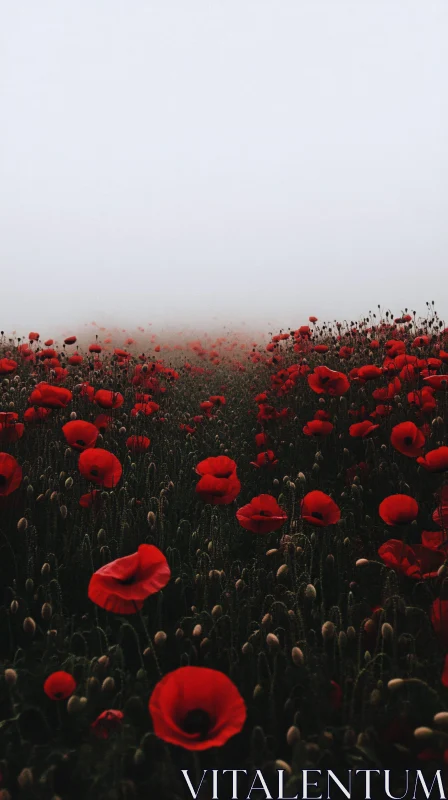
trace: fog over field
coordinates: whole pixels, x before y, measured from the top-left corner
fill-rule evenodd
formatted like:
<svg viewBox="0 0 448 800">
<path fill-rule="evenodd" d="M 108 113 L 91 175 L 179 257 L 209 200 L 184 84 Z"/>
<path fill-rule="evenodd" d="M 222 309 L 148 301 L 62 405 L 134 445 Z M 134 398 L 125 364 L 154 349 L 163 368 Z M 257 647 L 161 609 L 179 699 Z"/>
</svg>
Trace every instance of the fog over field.
<svg viewBox="0 0 448 800">
<path fill-rule="evenodd" d="M 448 4 L 443 0 L 378 0 L 374 2 L 303 0 L 131 0 L 94 0 L 85 3 L 24 0 L 0 3 L 0 224 L 1 326 L 4 331 L 41 329 L 43 336 L 82 331 L 94 320 L 101 326 L 173 328 L 187 326 L 267 331 L 305 323 L 311 313 L 320 319 L 357 318 L 380 303 L 398 315 L 405 307 L 424 313 L 426 300 L 434 300 L 441 315 L 448 314 L 445 294 L 448 235 L 448 112 L 446 98 Z"/>
</svg>

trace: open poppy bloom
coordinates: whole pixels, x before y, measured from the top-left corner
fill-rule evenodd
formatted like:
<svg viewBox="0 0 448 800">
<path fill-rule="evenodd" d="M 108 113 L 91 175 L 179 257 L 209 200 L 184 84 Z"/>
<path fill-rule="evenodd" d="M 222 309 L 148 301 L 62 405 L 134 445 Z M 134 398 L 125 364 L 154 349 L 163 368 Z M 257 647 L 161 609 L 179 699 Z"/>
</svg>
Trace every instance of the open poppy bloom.
<svg viewBox="0 0 448 800">
<path fill-rule="evenodd" d="M 72 695 L 76 688 L 76 681 L 70 673 L 63 671 L 56 671 L 49 676 L 45 681 L 43 686 L 45 694 L 52 700 L 61 700 L 66 699 Z"/>
<path fill-rule="evenodd" d="M 351 437 L 358 438 L 365 438 L 373 433 L 379 426 L 373 424 L 368 420 L 353 424 L 349 428 L 349 433 Z"/>
<path fill-rule="evenodd" d="M 132 452 L 137 453 L 143 453 L 149 448 L 150 444 L 150 440 L 148 437 L 141 435 L 133 435 L 127 438 L 126 443 L 127 448 Z"/>
<path fill-rule="evenodd" d="M 78 463 L 78 469 L 83 476 L 94 483 L 109 488 L 116 486 L 120 479 L 122 474 L 122 467 L 120 461 L 110 452 L 106 450 L 98 448 L 88 448 L 81 453 Z"/>
<path fill-rule="evenodd" d="M 246 719 L 246 709 L 244 701 L 233 683 L 223 672 L 203 667 L 187 666 L 168 673 L 156 686 L 150 698 L 149 709 L 156 735 L 163 740 L 186 749 L 199 751 L 222 746 L 233 736 L 241 731 Z"/>
<path fill-rule="evenodd" d="M 62 427 L 62 431 L 68 444 L 76 450 L 81 451 L 85 450 L 89 448 L 94 448 L 99 434 L 98 428 L 91 423 L 81 420 L 74 420 L 67 423 Z"/>
<path fill-rule="evenodd" d="M 417 463 L 425 468 L 428 472 L 443 472 L 448 470 L 448 446 L 442 446 L 429 452 L 425 455 L 417 459 Z"/>
<path fill-rule="evenodd" d="M 17 367 L 17 363 L 15 360 L 7 358 L 0 358 L 0 375 L 5 375 L 10 374 L 15 371 Z"/>
<path fill-rule="evenodd" d="M 379 514 L 382 520 L 388 525 L 395 526 L 409 523 L 416 519 L 419 509 L 417 501 L 408 495 L 400 494 L 395 494 L 387 497 L 383 500 L 379 506 Z"/>
<path fill-rule="evenodd" d="M 167 560 L 161 551 L 153 545 L 143 544 L 138 547 L 137 552 L 115 560 L 97 570 L 91 577 L 88 590 L 88 597 L 96 604 L 108 611 L 120 614 L 134 614 L 142 608 L 146 598 L 162 589 L 169 581 L 171 573 Z"/>
<path fill-rule="evenodd" d="M 217 457 L 210 457 L 200 462 L 196 468 L 196 472 L 202 476 L 196 487 L 196 493 L 207 503 L 214 505 L 223 505 L 231 503 L 237 496 L 240 492 L 241 486 L 236 474 L 236 462 L 226 456 L 219 456 Z"/>
<path fill-rule="evenodd" d="M 103 389 L 100 389 L 95 393 L 94 398 L 94 402 L 102 408 L 107 409 L 116 409 L 122 406 L 124 402 L 124 398 L 122 394 L 118 392 L 115 392 Z"/>
<path fill-rule="evenodd" d="M 22 479 L 22 469 L 14 457 L 7 453 L 1 452 L 0 455 L 0 496 L 6 496 L 12 493 L 20 486 Z"/>
<path fill-rule="evenodd" d="M 385 564 L 396 571 L 411 578 L 420 580 L 437 577 L 438 568 L 445 562 L 445 555 L 442 551 L 419 545 L 409 546 L 400 540 L 392 539 L 384 543 L 378 550 L 378 554 Z"/>
<path fill-rule="evenodd" d="M 275 467 L 278 463 L 278 459 L 276 459 L 274 452 L 271 450 L 267 450 L 256 455 L 256 461 L 250 462 L 252 466 L 259 468 L 268 467 Z"/>
<path fill-rule="evenodd" d="M 29 398 L 30 405 L 38 406 L 48 408 L 65 408 L 72 399 L 72 392 L 64 387 L 59 387 L 44 383 L 39 383 L 32 392 Z"/>
<path fill-rule="evenodd" d="M 332 370 L 325 366 L 315 367 L 314 372 L 307 376 L 308 384 L 313 391 L 319 394 L 327 394 L 331 396 L 340 396 L 346 393 L 350 387 L 350 383 L 347 377 L 344 373 Z"/>
<path fill-rule="evenodd" d="M 341 514 L 339 507 L 330 496 L 318 490 L 314 490 L 305 495 L 301 504 L 301 513 L 304 520 L 313 525 L 318 527 L 322 527 L 335 524 L 340 520 Z"/>
<path fill-rule="evenodd" d="M 415 458 L 421 455 L 425 442 L 425 436 L 413 422 L 408 421 L 395 425 L 392 429 L 390 439 L 392 445 L 397 451 L 409 457 Z"/>
<path fill-rule="evenodd" d="M 242 507 L 236 512 L 236 516 L 240 525 L 244 528 L 256 534 L 267 534 L 280 528 L 287 521 L 287 514 L 278 504 L 276 500 L 272 495 L 266 494 L 262 494 L 257 497 L 253 498 L 250 503 Z"/>
<path fill-rule="evenodd" d="M 121 730 L 124 716 L 123 712 L 117 709 L 108 709 L 99 714 L 95 721 L 91 724 L 90 728 L 93 734 L 98 738 L 105 740 L 107 740 L 112 734 Z"/>
<path fill-rule="evenodd" d="M 317 436 L 324 437 L 328 435 L 332 432 L 334 427 L 331 422 L 319 419 L 315 419 L 306 423 L 306 424 L 303 428 L 303 433 L 308 436 Z"/>
</svg>

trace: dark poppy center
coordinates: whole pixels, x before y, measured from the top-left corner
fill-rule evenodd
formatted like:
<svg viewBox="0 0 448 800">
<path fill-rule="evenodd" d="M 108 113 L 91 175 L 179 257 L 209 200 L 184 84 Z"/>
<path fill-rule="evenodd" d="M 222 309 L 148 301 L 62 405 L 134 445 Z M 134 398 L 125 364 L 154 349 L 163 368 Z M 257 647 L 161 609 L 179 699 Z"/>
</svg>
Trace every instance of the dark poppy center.
<svg viewBox="0 0 448 800">
<path fill-rule="evenodd" d="M 224 473 L 217 473 L 216 476 L 218 478 L 227 479 L 231 477 L 232 473 L 232 471 L 228 471 Z"/>
<path fill-rule="evenodd" d="M 0 487 L 3 486 L 5 486 L 7 482 L 7 478 L 4 475 L 0 474 Z"/>
<path fill-rule="evenodd" d="M 186 733 L 199 735 L 200 739 L 206 739 L 211 726 L 211 722 L 209 714 L 202 709 L 192 709 L 186 716 L 183 721 L 182 726 Z"/>
<path fill-rule="evenodd" d="M 92 468 L 89 473 L 95 477 L 97 477 L 99 474 L 99 470 L 96 468 Z"/>
<path fill-rule="evenodd" d="M 118 582 L 123 585 L 131 585 L 135 583 L 136 582 L 136 578 L 135 574 L 133 574 L 128 577 L 123 579 L 118 579 Z"/>
<path fill-rule="evenodd" d="M 85 443 L 83 440 L 79 439 L 77 441 L 76 439 L 76 444 L 77 444 L 82 447 L 84 447 Z"/>
<path fill-rule="evenodd" d="M 259 516 L 268 517 L 270 516 L 270 513 L 268 511 L 264 510 L 260 510 L 259 512 Z"/>
<path fill-rule="evenodd" d="M 323 377 L 321 377 L 320 381 L 322 382 L 320 383 L 325 383 L 329 381 L 331 379 L 327 376 Z"/>
<path fill-rule="evenodd" d="M 412 437 L 410 436 L 408 436 L 404 438 L 404 443 L 408 446 L 412 445 Z"/>
<path fill-rule="evenodd" d="M 311 516 L 317 519 L 322 520 L 323 520 L 323 516 L 322 513 L 315 511 L 311 513 Z"/>
</svg>

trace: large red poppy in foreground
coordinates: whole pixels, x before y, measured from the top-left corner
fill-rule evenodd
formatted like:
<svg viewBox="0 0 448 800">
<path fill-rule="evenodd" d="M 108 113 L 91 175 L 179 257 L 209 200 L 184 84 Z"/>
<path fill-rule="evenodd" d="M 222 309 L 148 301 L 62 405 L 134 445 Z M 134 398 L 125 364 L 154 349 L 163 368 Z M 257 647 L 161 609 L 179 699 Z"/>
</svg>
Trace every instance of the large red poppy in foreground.
<svg viewBox="0 0 448 800">
<path fill-rule="evenodd" d="M 141 544 L 136 553 L 117 559 L 102 567 L 92 575 L 88 590 L 88 597 L 95 603 L 108 611 L 121 614 L 133 614 L 141 609 L 146 598 L 162 589 L 169 581 L 171 573 L 167 560 L 161 551 L 153 545 Z"/>
<path fill-rule="evenodd" d="M 395 526 L 409 523 L 416 519 L 419 509 L 417 501 L 408 495 L 399 494 L 395 494 L 389 496 L 382 501 L 379 507 L 379 514 L 382 520 L 387 524 L 391 526 Z"/>
<path fill-rule="evenodd" d="M 62 428 L 63 433 L 68 444 L 75 449 L 79 451 L 85 450 L 89 448 L 94 448 L 99 434 L 98 428 L 91 423 L 81 420 L 74 420 L 65 424 Z"/>
<path fill-rule="evenodd" d="M 341 514 L 339 507 L 330 496 L 318 490 L 310 492 L 303 498 L 301 506 L 301 513 L 304 520 L 313 525 L 318 527 L 322 527 L 335 524 L 340 520 Z"/>
<path fill-rule="evenodd" d="M 230 738 L 241 731 L 246 719 L 246 709 L 244 701 L 232 681 L 224 674 L 218 671 L 204 667 L 186 666 L 169 673 L 156 685 L 149 702 L 149 709 L 156 735 L 163 740 L 190 750 L 203 750 L 224 745 Z"/>
<path fill-rule="evenodd" d="M 196 493 L 207 503 L 214 505 L 223 505 L 231 503 L 237 496 L 240 492 L 241 486 L 240 482 L 236 474 L 236 462 L 226 456 L 219 456 L 217 457 L 210 457 L 200 462 L 196 468 L 196 472 L 202 476 L 196 487 Z"/>
</svg>

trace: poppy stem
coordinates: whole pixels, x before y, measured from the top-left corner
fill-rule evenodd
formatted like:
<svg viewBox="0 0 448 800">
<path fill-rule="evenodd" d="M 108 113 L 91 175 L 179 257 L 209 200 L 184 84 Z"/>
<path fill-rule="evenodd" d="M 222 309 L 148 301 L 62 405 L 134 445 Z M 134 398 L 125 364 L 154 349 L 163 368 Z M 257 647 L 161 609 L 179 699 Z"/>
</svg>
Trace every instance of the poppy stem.
<svg viewBox="0 0 448 800">
<path fill-rule="evenodd" d="M 164 677 L 156 654 L 154 646 L 147 628 L 144 618 L 142 608 L 139 613 L 142 625 L 145 633 L 149 648 L 153 657 L 156 667 L 160 677 Z"/>
</svg>

